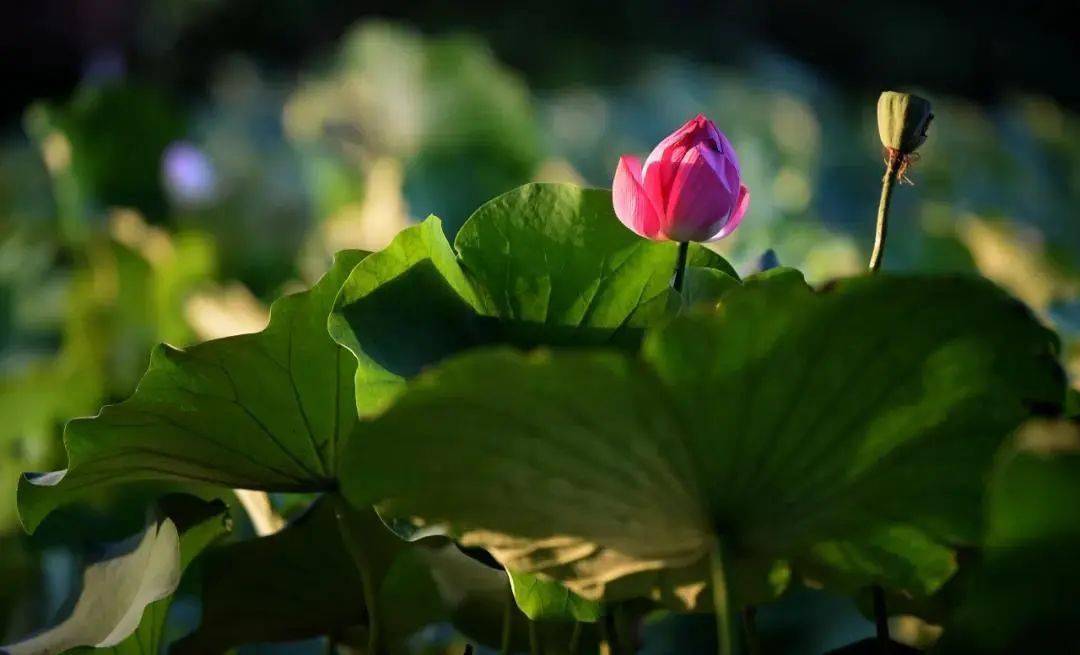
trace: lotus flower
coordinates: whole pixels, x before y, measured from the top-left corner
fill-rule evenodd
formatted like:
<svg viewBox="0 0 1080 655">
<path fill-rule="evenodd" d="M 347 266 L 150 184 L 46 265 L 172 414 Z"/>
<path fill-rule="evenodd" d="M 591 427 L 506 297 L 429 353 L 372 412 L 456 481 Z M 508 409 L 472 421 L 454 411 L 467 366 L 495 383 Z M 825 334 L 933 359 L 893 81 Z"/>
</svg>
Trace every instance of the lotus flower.
<svg viewBox="0 0 1080 655">
<path fill-rule="evenodd" d="M 637 157 L 625 155 L 620 158 L 613 185 L 614 210 L 621 222 L 637 234 L 648 239 L 701 242 L 718 240 L 730 234 L 738 227 L 749 205 L 749 191 L 742 183 L 737 157 L 728 139 L 703 115 L 698 115 L 658 144 L 642 165 Z"/>
</svg>

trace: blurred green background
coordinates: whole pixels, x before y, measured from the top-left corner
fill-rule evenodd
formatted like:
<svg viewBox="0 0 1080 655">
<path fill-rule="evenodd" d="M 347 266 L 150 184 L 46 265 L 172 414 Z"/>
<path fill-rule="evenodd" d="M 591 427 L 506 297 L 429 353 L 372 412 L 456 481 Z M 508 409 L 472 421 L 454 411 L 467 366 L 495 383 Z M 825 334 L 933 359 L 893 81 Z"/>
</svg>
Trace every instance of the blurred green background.
<svg viewBox="0 0 1080 655">
<path fill-rule="evenodd" d="M 996 8 L 973 2 L 811 3 L 548 3 L 542 12 L 516 6 L 490 10 L 437 3 L 229 2 L 222 0 L 49 0 L 1 10 L 0 69 L 5 86 L 0 111 L 0 644 L 55 618 L 76 586 L 86 546 L 137 530 L 143 506 L 160 488 L 139 489 L 55 514 L 31 540 L 18 527 L 14 496 L 19 472 L 63 468 L 62 425 L 131 393 L 155 342 L 186 343 L 262 329 L 271 299 L 317 280 L 337 249 L 379 249 L 409 223 L 437 213 L 452 232 L 482 201 L 532 179 L 609 186 L 619 154 L 645 154 L 656 141 L 699 111 L 710 115 L 735 144 L 753 200 L 740 231 L 717 246 L 741 271 L 753 271 L 766 249 L 816 282 L 860 272 L 867 261 L 883 163 L 873 115 L 877 92 L 888 87 L 920 92 L 935 103 L 931 136 L 895 198 L 887 270 L 980 272 L 1012 291 L 1061 333 L 1072 380 L 1080 379 L 1080 222 L 1072 209 L 1080 202 L 1080 122 L 1069 7 Z M 818 653 L 872 632 L 849 601 L 816 596 L 811 601 L 783 603 L 761 622 L 780 642 L 797 633 L 805 653 Z M 713 629 L 708 621 L 685 620 L 675 629 L 650 623 L 647 653 L 680 652 L 679 640 Z M 180 635 L 198 613 L 191 601 L 177 604 L 170 630 Z M 318 644 L 297 644 L 294 652 L 318 652 Z"/>
</svg>

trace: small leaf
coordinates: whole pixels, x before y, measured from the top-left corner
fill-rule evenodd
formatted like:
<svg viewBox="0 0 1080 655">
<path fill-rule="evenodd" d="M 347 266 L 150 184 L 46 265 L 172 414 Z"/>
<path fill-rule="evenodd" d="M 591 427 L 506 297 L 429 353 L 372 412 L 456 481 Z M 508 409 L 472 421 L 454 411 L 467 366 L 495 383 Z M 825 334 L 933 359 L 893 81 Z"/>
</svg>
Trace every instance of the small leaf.
<svg viewBox="0 0 1080 655">
<path fill-rule="evenodd" d="M 602 614 L 602 605 L 598 602 L 585 599 L 557 581 L 533 574 L 509 572 L 509 577 L 512 590 L 518 606 L 531 620 L 573 621 L 590 623 L 598 621 Z"/>
<path fill-rule="evenodd" d="M 1067 417 L 1076 419 L 1080 419 L 1080 390 L 1074 387 L 1068 390 L 1066 399 L 1065 408 L 1063 414 Z"/>
<path fill-rule="evenodd" d="M 229 530 L 226 508 L 220 501 L 206 503 L 189 496 L 170 496 L 162 499 L 143 533 L 125 542 L 111 545 L 105 558 L 91 565 L 84 571 L 80 595 L 69 617 L 51 629 L 12 645 L 0 647 L 0 651 L 12 655 L 49 655 L 66 652 L 98 652 L 105 650 L 121 654 L 161 651 L 164 622 L 172 595 L 179 584 L 182 573 L 194 557 Z"/>
<path fill-rule="evenodd" d="M 771 248 L 769 248 L 758 258 L 756 266 L 758 272 L 765 272 L 780 266 L 779 259 L 775 251 Z"/>
<path fill-rule="evenodd" d="M 174 479 L 204 482 L 230 487 L 284 491 L 318 491 L 332 486 L 337 464 L 337 452 L 350 435 L 357 419 L 351 400 L 355 361 L 326 335 L 325 322 L 342 281 L 361 256 L 357 252 L 340 253 L 332 270 L 309 291 L 274 302 L 269 325 L 263 332 L 210 341 L 182 351 L 163 344 L 152 352 L 150 365 L 133 396 L 122 403 L 105 407 L 97 417 L 71 421 L 64 432 L 69 459 L 67 470 L 25 475 L 18 486 L 20 517 L 25 528 L 31 532 L 52 509 L 98 487 L 136 480 Z"/>
<path fill-rule="evenodd" d="M 683 291 L 684 301 L 687 306 L 704 305 L 715 305 L 726 292 L 740 285 L 738 280 L 718 269 L 699 267 L 688 267 L 686 275 L 685 286 Z"/>
<path fill-rule="evenodd" d="M 869 543 L 858 566 L 890 584 L 931 591 L 944 575 L 941 549 L 979 540 L 983 478 L 999 441 L 1033 410 L 1059 407 L 1065 392 L 1054 339 L 1024 307 L 987 282 L 972 278 L 879 276 L 846 280 L 816 294 L 796 276 L 777 268 L 725 294 L 718 313 L 699 313 L 677 319 L 648 338 L 644 351 L 652 369 L 619 352 L 538 352 L 528 356 L 504 349 L 467 353 L 418 378 L 387 412 L 370 423 L 344 453 L 342 492 L 356 504 L 377 503 L 381 513 L 489 550 L 508 570 L 543 573 L 594 600 L 614 581 L 645 572 L 698 566 L 719 537 L 732 552 L 733 567 L 763 588 L 773 560 L 807 560 L 823 542 Z M 906 526 L 894 536 L 907 541 L 918 533 L 922 550 L 903 549 L 887 540 L 892 525 Z"/>
<path fill-rule="evenodd" d="M 894 589 L 907 591 L 915 596 L 924 597 L 937 591 L 957 570 L 956 556 L 952 549 L 932 539 L 922 530 L 897 524 L 883 526 L 856 539 L 826 541 L 815 544 L 801 561 L 801 573 L 812 580 L 853 594 L 873 584 L 888 584 Z"/>
</svg>

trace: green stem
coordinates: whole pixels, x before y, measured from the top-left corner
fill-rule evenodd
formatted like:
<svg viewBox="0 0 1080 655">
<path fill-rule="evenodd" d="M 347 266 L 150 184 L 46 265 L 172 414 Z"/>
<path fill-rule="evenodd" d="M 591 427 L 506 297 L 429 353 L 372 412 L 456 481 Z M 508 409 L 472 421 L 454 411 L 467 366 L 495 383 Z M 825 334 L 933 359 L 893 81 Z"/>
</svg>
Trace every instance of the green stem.
<svg viewBox="0 0 1080 655">
<path fill-rule="evenodd" d="M 882 188 L 877 217 L 875 240 L 870 262 L 869 268 L 872 273 L 876 273 L 881 266 L 883 260 L 888 224 L 888 215 L 891 201 L 892 193 L 899 175 L 900 166 L 902 155 L 890 153 L 887 163 L 886 171 L 882 181 Z"/>
<path fill-rule="evenodd" d="M 580 643 L 582 631 L 582 622 L 575 622 L 572 631 L 570 641 L 568 648 L 568 655 L 577 655 Z"/>
<path fill-rule="evenodd" d="M 636 640 L 633 627 L 625 604 L 619 603 L 613 606 L 612 610 L 615 632 L 615 639 L 620 652 L 627 653 L 633 653 L 636 649 Z"/>
<path fill-rule="evenodd" d="M 342 541 L 361 577 L 362 590 L 369 620 L 368 627 L 368 654 L 373 655 L 380 655 L 380 638 L 376 590 L 371 569 L 370 563 L 362 547 L 354 538 L 348 524 L 348 519 L 343 499 L 335 498 L 334 511 Z"/>
<path fill-rule="evenodd" d="M 891 639 L 888 622 L 888 615 L 886 605 L 884 590 L 879 584 L 872 587 L 873 601 L 873 605 L 876 629 L 876 635 L 879 647 L 881 653 L 886 654 L 890 652 Z"/>
<path fill-rule="evenodd" d="M 726 555 L 722 540 L 718 535 L 710 559 L 711 579 L 713 596 L 714 610 L 716 619 L 718 646 L 718 655 L 735 655 L 735 641 L 733 633 L 733 627 L 736 623 L 732 613 L 732 607 L 726 574 Z"/>
<path fill-rule="evenodd" d="M 513 610 L 516 605 L 511 589 L 507 585 L 507 591 L 505 600 L 500 650 L 500 655 L 510 655 L 511 649 L 512 632 Z"/>
<path fill-rule="evenodd" d="M 673 290 L 679 293 L 682 292 L 686 269 L 687 265 L 689 242 L 679 242 L 677 260 L 671 285 Z"/>
<path fill-rule="evenodd" d="M 530 655 L 542 655 L 542 647 L 536 625 L 536 623 L 530 619 L 528 623 L 528 632 L 530 648 Z"/>
<path fill-rule="evenodd" d="M 615 650 L 612 643 L 612 637 L 614 630 L 609 626 L 610 620 L 610 612 L 605 610 L 605 613 L 598 622 L 600 636 L 599 655 L 615 655 Z"/>
<path fill-rule="evenodd" d="M 761 655 L 762 652 L 760 640 L 756 626 L 756 609 L 752 604 L 743 609 L 742 614 L 743 620 L 744 642 L 746 646 L 746 650 L 749 655 Z"/>
</svg>

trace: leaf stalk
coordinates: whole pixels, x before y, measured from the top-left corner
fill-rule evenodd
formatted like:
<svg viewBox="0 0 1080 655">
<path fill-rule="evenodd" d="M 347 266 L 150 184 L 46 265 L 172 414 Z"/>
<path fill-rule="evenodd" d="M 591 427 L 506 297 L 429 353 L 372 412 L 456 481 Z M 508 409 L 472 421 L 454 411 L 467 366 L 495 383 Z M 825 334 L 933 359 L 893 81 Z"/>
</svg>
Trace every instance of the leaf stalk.
<svg viewBox="0 0 1080 655">
<path fill-rule="evenodd" d="M 876 636 L 881 653 L 886 654 L 890 652 L 891 637 L 888 622 L 888 614 L 887 610 L 884 590 L 882 586 L 878 585 L 872 586 L 873 603 L 876 631 Z"/>
<path fill-rule="evenodd" d="M 877 216 L 874 247 L 871 256 L 869 267 L 870 273 L 876 273 L 881 267 L 883 260 L 887 235 L 889 212 L 893 190 L 899 177 L 903 155 L 890 150 L 886 165 L 886 170 L 882 180 L 882 187 Z"/>
<path fill-rule="evenodd" d="M 756 607 L 752 605 L 747 605 L 742 612 L 744 641 L 748 655 L 762 655 L 761 641 L 757 631 L 756 620 Z"/>
<path fill-rule="evenodd" d="M 675 267 L 674 274 L 671 285 L 674 291 L 681 293 L 683 288 L 688 258 L 689 242 L 679 242 L 677 259 Z"/>
<path fill-rule="evenodd" d="M 334 513 L 342 541 L 361 577 L 362 589 L 368 616 L 368 645 L 367 652 L 373 655 L 380 655 L 379 613 L 377 597 L 371 564 L 363 548 L 355 539 L 348 525 L 348 519 L 344 505 L 345 501 L 339 497 L 334 497 Z"/>
<path fill-rule="evenodd" d="M 737 623 L 733 614 L 726 570 L 728 560 L 725 546 L 722 539 L 717 536 L 710 558 L 711 583 L 717 631 L 717 655 L 736 655 L 733 627 Z"/>
<path fill-rule="evenodd" d="M 510 655 L 511 650 L 513 611 L 516 603 L 511 589 L 508 585 L 505 599 L 500 649 L 500 655 Z"/>
</svg>

